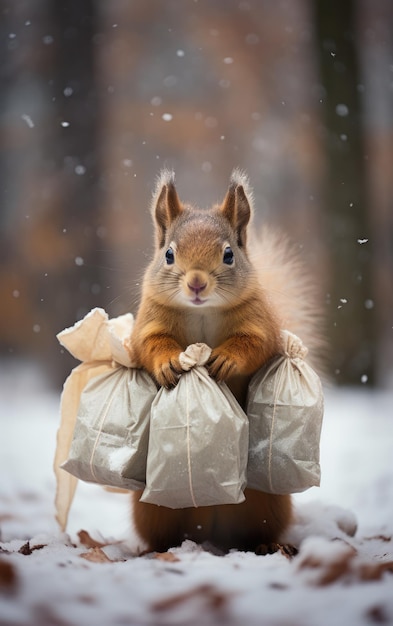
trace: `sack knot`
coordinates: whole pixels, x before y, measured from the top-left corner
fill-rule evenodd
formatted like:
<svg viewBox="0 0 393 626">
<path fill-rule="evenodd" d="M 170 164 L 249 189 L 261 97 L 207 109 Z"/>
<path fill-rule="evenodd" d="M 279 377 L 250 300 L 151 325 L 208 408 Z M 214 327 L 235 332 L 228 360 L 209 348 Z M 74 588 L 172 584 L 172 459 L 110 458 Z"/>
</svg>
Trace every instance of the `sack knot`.
<svg viewBox="0 0 393 626">
<path fill-rule="evenodd" d="M 286 330 L 281 331 L 281 336 L 283 344 L 283 355 L 290 359 L 294 359 L 298 358 L 304 360 L 308 353 L 308 349 L 297 335 Z"/>
<path fill-rule="evenodd" d="M 184 371 L 188 371 L 196 366 L 204 366 L 207 362 L 210 356 L 211 352 L 211 348 L 203 343 L 195 343 L 188 346 L 186 350 L 179 355 L 179 361 L 181 366 Z"/>
</svg>

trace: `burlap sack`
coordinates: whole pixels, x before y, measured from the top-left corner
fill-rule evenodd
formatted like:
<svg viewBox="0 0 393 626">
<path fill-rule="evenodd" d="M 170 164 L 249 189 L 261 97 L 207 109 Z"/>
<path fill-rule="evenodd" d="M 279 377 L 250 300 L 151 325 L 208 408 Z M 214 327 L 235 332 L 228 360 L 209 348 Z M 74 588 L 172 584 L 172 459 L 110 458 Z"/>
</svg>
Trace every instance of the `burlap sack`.
<svg viewBox="0 0 393 626">
<path fill-rule="evenodd" d="M 146 477 L 146 487 L 141 499 L 142 501 L 173 508 L 195 507 L 222 504 L 235 504 L 244 501 L 243 489 L 245 485 L 248 444 L 248 419 L 225 384 L 218 384 L 210 378 L 204 365 L 208 360 L 211 350 L 204 344 L 193 344 L 180 357 L 181 364 L 186 373 L 181 375 L 178 385 L 172 390 L 160 389 L 151 409 L 151 422 Z"/>
<path fill-rule="evenodd" d="M 320 486 L 319 444 L 323 415 L 323 396 L 321 382 L 317 374 L 305 361 L 307 350 L 297 336 L 287 331 L 282 331 L 284 354 L 276 358 L 255 374 L 249 385 L 247 408 L 250 432 L 247 478 L 248 487 L 275 494 L 286 494 L 304 491 L 312 486 Z"/>
<path fill-rule="evenodd" d="M 61 400 L 61 421 L 57 436 L 57 444 L 54 463 L 57 486 L 55 503 L 57 519 L 62 529 L 66 527 L 68 515 L 78 481 L 76 477 L 107 484 L 130 488 L 143 487 L 147 448 L 148 422 L 148 409 L 157 391 L 153 381 L 142 371 L 129 369 L 133 366 L 125 345 L 131 334 L 134 318 L 130 313 L 111 320 L 103 309 L 95 308 L 81 321 L 57 335 L 58 340 L 73 356 L 83 362 L 73 370 L 64 385 Z"/>
</svg>

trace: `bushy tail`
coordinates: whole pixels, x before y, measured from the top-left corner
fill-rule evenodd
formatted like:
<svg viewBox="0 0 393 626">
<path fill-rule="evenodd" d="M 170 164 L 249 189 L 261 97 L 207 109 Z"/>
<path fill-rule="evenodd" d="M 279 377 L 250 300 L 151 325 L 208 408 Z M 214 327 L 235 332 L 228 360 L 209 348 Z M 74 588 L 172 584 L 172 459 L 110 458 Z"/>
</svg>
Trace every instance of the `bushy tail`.
<svg viewBox="0 0 393 626">
<path fill-rule="evenodd" d="M 313 275 L 285 235 L 267 227 L 263 227 L 260 231 L 256 233 L 249 245 L 252 262 L 257 271 L 260 283 L 269 301 L 282 329 L 288 330 L 298 335 L 309 350 L 309 359 L 318 370 L 323 369 L 326 353 L 325 326 L 322 305 L 322 298 Z"/>
</svg>

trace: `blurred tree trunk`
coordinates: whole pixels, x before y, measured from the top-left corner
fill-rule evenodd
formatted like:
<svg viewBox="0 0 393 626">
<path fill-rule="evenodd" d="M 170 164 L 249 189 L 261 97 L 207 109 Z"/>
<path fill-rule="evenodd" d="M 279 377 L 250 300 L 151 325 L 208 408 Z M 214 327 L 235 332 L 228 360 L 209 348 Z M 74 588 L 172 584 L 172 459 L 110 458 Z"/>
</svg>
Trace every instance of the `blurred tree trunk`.
<svg viewBox="0 0 393 626">
<path fill-rule="evenodd" d="M 355 2 L 351 0 L 318 0 L 314 3 L 321 81 L 324 89 L 325 147 L 327 162 L 326 185 L 324 198 L 327 238 L 331 253 L 332 273 L 332 285 L 330 293 L 331 330 L 332 352 L 335 356 L 333 367 L 337 381 L 341 384 L 375 384 L 375 333 L 372 265 L 370 252 L 373 241 L 363 241 L 371 237 L 366 174 L 366 157 L 363 144 L 361 101 L 361 91 L 356 43 Z"/>
<path fill-rule="evenodd" d="M 56 178 L 53 216 L 59 233 L 67 240 L 68 257 L 49 278 L 42 282 L 41 289 L 57 294 L 51 313 L 47 311 L 49 327 L 51 331 L 48 335 L 52 355 L 59 355 L 59 347 L 54 337 L 59 330 L 72 324 L 92 308 L 100 305 L 101 277 L 101 253 L 102 243 L 99 237 L 101 218 L 101 204 L 99 194 L 99 101 L 96 84 L 94 38 L 97 32 L 96 16 L 97 8 L 93 0 L 69 0 L 50 4 L 53 27 L 54 51 L 51 80 L 55 115 L 53 131 L 47 136 L 45 148 Z M 61 360 L 57 357 L 55 371 L 57 379 L 62 381 L 71 364 L 70 358 L 66 355 Z"/>
</svg>

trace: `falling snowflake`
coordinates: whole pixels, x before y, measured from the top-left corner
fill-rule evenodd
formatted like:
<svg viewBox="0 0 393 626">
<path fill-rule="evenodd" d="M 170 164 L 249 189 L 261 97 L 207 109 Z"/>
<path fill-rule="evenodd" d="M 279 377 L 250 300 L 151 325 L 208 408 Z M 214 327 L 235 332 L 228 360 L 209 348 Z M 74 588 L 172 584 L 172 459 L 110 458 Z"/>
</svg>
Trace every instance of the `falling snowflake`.
<svg viewBox="0 0 393 626">
<path fill-rule="evenodd" d="M 35 125 L 30 116 L 26 114 L 23 114 L 21 117 L 26 123 L 27 124 L 29 128 L 33 128 Z"/>
<path fill-rule="evenodd" d="M 341 103 L 337 105 L 335 110 L 336 110 L 337 115 L 338 115 L 341 117 L 345 117 L 348 115 L 349 111 L 349 110 L 346 104 Z"/>
</svg>

